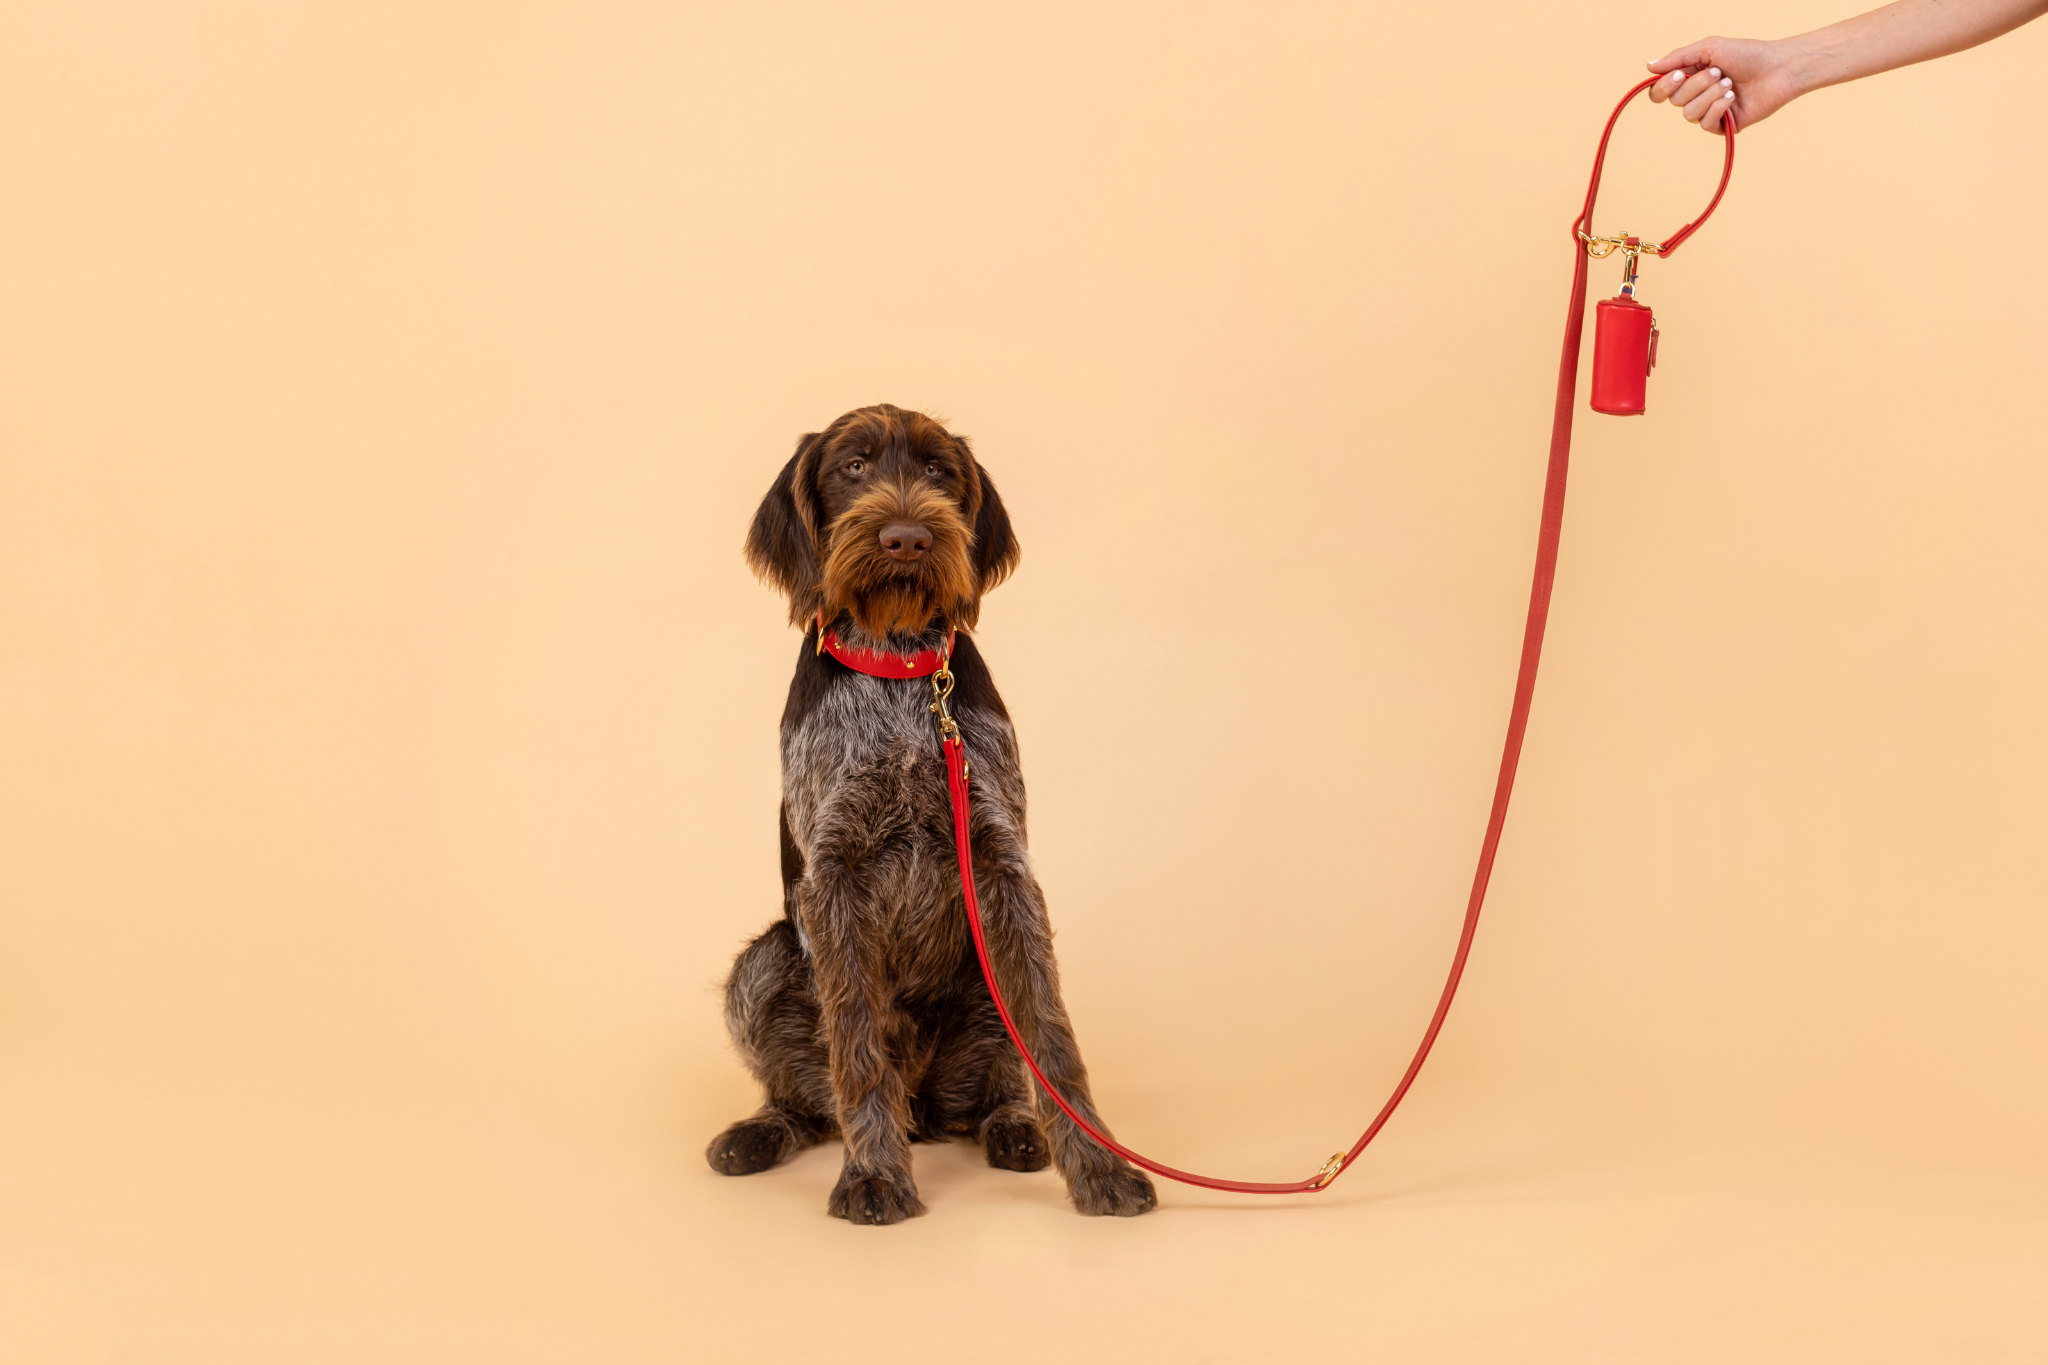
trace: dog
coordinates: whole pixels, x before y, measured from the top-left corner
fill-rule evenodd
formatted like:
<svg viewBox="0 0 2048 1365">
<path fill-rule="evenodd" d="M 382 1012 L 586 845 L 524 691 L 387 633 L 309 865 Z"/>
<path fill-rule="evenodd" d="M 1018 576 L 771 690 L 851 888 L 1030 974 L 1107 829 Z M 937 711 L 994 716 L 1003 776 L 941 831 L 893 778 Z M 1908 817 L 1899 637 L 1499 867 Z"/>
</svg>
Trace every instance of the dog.
<svg viewBox="0 0 2048 1365">
<path fill-rule="evenodd" d="M 945 769 L 932 713 L 930 679 L 869 676 L 819 647 L 827 629 L 838 647 L 907 656 L 951 646 L 952 708 L 971 760 L 971 845 L 988 942 L 1018 1028 L 1052 1085 L 1103 1132 L 1059 987 L 1046 906 L 1026 852 L 1025 795 L 1013 725 L 971 634 L 982 597 L 1014 569 L 1020 550 L 993 482 L 965 441 L 930 416 L 885 404 L 856 409 L 802 440 L 762 501 L 744 545 L 747 563 L 788 598 L 791 623 L 806 631 L 781 723 L 783 915 L 742 950 L 724 987 L 724 1016 L 737 1049 L 766 1094 L 761 1110 L 719 1133 L 706 1151 L 711 1167 L 729 1176 L 756 1173 L 836 1134 L 846 1149 L 827 1212 L 859 1225 L 890 1225 L 925 1212 L 912 1177 L 911 1143 L 976 1138 L 994 1168 L 1029 1172 L 1056 1165 L 1079 1212 L 1132 1217 L 1156 1205 L 1148 1177 L 1093 1141 L 1030 1084 L 980 972 L 962 902 Z"/>
</svg>

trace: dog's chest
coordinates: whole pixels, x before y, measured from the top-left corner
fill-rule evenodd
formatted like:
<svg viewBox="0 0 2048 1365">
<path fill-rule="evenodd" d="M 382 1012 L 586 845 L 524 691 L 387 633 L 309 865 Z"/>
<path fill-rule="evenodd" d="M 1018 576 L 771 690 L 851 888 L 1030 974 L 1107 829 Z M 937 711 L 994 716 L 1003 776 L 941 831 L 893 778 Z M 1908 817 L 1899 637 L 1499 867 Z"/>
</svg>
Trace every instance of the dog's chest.
<svg viewBox="0 0 2048 1365">
<path fill-rule="evenodd" d="M 783 735 L 783 794 L 792 837 L 808 858 L 825 849 L 842 858 L 893 865 L 950 846 L 950 811 L 943 760 L 929 708 L 929 686 L 919 681 L 880 679 L 858 674 L 845 677 Z"/>
</svg>

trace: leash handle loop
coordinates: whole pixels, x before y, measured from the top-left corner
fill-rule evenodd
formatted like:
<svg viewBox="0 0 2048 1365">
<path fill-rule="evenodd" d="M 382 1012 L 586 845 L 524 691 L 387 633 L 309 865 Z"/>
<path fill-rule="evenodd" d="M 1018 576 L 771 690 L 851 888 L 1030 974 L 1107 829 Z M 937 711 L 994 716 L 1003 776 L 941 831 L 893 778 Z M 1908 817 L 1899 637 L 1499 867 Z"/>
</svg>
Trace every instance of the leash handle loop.
<svg viewBox="0 0 2048 1365">
<path fill-rule="evenodd" d="M 1737 126 L 1732 110 L 1723 115 L 1724 161 L 1719 183 L 1711 200 L 1698 217 L 1687 223 L 1661 244 L 1614 238 L 1602 238 L 1593 234 L 1592 219 L 1611 135 L 1620 117 L 1634 97 L 1656 83 L 1660 77 L 1652 77 L 1634 86 L 1620 101 L 1606 123 L 1599 141 L 1583 210 L 1573 226 L 1575 236 L 1595 258 L 1604 257 L 1622 245 L 1667 258 L 1712 216 L 1724 196 L 1732 174 Z"/>
<path fill-rule="evenodd" d="M 1384 1127 L 1415 1081 L 1443 1026 L 1468 961 L 1505 822 L 1531 708 L 1559 552 L 1584 316 L 1589 257 L 1605 256 L 1618 247 L 1668 256 L 1710 218 L 1725 192 L 1732 170 L 1736 126 L 1732 114 L 1724 116 L 1725 159 L 1720 184 L 1706 210 L 1660 245 L 1591 236 L 1591 222 L 1609 138 L 1627 103 L 1653 83 L 1654 78 L 1634 86 L 1616 107 L 1602 132 L 1582 213 L 1573 226 L 1574 273 L 1560 363 L 1534 573 L 1512 706 L 1496 786 L 1458 943 L 1444 988 L 1423 1038 L 1391 1096 L 1350 1150 L 1333 1155 L 1310 1179 L 1292 1182 L 1242 1182 L 1198 1175 L 1166 1166 L 1122 1145 L 1085 1118 L 1050 1084 L 1019 1032 L 1000 989 L 987 943 L 973 878 L 968 767 L 964 745 L 945 703 L 953 680 L 944 660 L 932 678 L 933 712 L 939 716 L 964 904 L 980 965 L 1002 1023 L 1038 1084 L 1065 1115 L 1096 1143 L 1153 1174 L 1200 1187 L 1240 1193 L 1283 1194 L 1320 1192 L 1347 1169 Z"/>
</svg>

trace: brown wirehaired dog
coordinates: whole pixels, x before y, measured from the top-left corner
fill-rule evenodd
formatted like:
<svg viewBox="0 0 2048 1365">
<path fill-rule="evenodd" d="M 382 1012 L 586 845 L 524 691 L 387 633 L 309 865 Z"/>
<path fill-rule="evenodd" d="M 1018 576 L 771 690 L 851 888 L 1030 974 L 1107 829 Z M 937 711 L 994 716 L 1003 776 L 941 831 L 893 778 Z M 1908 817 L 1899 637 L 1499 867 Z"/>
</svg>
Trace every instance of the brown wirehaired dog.
<svg viewBox="0 0 2048 1365">
<path fill-rule="evenodd" d="M 706 1150 L 712 1168 L 729 1175 L 753 1174 L 836 1134 L 845 1140 L 844 1168 L 827 1204 L 829 1213 L 862 1224 L 891 1224 L 924 1212 L 911 1175 L 910 1143 L 966 1135 L 982 1142 L 991 1166 L 1028 1172 L 1056 1163 L 1080 1212 L 1129 1216 L 1152 1209 L 1156 1196 L 1146 1176 L 1092 1141 L 1032 1087 L 983 983 L 962 907 L 945 771 L 931 714 L 929 680 L 871 677 L 817 648 L 821 618 L 843 645 L 907 655 L 940 647 L 953 630 L 954 711 L 971 757 L 972 849 L 989 943 L 1017 1025 L 1052 1083 L 1098 1127 L 1083 1064 L 1060 995 L 1045 903 L 1026 854 L 1025 794 L 1011 721 L 970 635 L 981 597 L 1013 569 L 1019 552 L 996 487 L 964 441 L 930 417 L 885 404 L 860 409 L 803 438 L 757 512 L 744 551 L 754 569 L 789 597 L 791 623 L 807 628 L 781 724 L 784 914 L 740 953 L 725 989 L 725 1017 L 738 1050 L 766 1092 L 762 1109 L 723 1131 Z"/>
</svg>

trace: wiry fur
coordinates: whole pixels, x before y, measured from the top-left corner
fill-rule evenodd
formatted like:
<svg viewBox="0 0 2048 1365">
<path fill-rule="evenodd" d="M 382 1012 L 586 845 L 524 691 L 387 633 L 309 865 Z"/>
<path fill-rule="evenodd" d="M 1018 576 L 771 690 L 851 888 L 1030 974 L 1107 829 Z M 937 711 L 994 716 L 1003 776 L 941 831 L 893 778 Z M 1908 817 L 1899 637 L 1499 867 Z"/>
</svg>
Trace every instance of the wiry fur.
<svg viewBox="0 0 2048 1365">
<path fill-rule="evenodd" d="M 931 610 L 900 630 L 910 633 L 937 615 L 954 627 L 971 628 L 977 623 L 980 597 L 1001 582 L 1015 566 L 1019 554 L 1007 514 L 986 472 L 974 457 L 969 444 L 929 416 L 884 404 L 845 413 L 823 432 L 804 435 L 757 512 L 745 544 L 745 557 L 756 572 L 788 596 L 791 624 L 806 627 L 827 604 L 826 557 L 828 546 L 840 542 L 861 553 L 873 553 L 872 540 L 855 546 L 837 523 L 870 488 L 857 487 L 842 476 L 847 463 L 857 458 L 913 475 L 892 480 L 900 497 L 911 498 L 936 489 L 950 509 L 942 515 L 965 523 L 966 577 L 953 566 L 925 586 Z M 929 484 L 917 476 L 927 463 L 937 465 L 941 474 Z M 841 583 L 850 586 L 857 568 L 851 563 L 841 568 Z M 893 633 L 893 622 L 877 633 Z"/>
<path fill-rule="evenodd" d="M 957 504 L 940 489 L 921 483 L 889 483 L 857 498 L 831 525 L 823 569 L 823 606 L 829 617 L 847 613 L 865 634 L 880 639 L 919 632 L 938 614 L 952 624 L 971 624 L 980 588 L 969 558 L 971 531 Z M 932 533 L 932 545 L 924 560 L 908 565 L 879 552 L 879 535 L 889 524 L 909 520 L 925 525 Z"/>
<path fill-rule="evenodd" d="M 750 1174 L 835 1134 L 845 1139 L 845 1165 L 827 1209 L 856 1223 L 891 1223 L 924 1212 L 911 1175 L 909 1143 L 961 1135 L 982 1141 L 992 1165 L 1023 1171 L 1056 1164 L 1082 1213 L 1132 1215 L 1156 1201 L 1146 1177 L 1087 1138 L 1042 1095 L 1035 1096 L 982 981 L 961 904 L 946 783 L 925 681 L 875 679 L 818 654 L 808 630 L 782 721 L 784 915 L 744 949 L 726 986 L 726 1019 L 740 1053 L 765 1090 L 763 1109 L 718 1135 L 706 1156 L 724 1174 Z M 845 415 L 824 433 L 805 437 L 756 516 L 746 549 L 754 568 L 789 595 L 793 620 L 807 624 L 821 608 L 846 643 L 914 654 L 958 627 L 953 708 L 972 759 L 972 848 L 988 940 L 1017 1025 L 1053 1084 L 1100 1127 L 1059 989 L 1047 912 L 1026 851 L 1024 787 L 1010 720 L 971 636 L 981 596 L 1015 566 L 1016 546 L 996 489 L 962 441 L 929 417 L 884 405 Z M 872 553 L 879 525 L 909 515 L 932 529 L 932 553 L 913 571 Z"/>
</svg>

